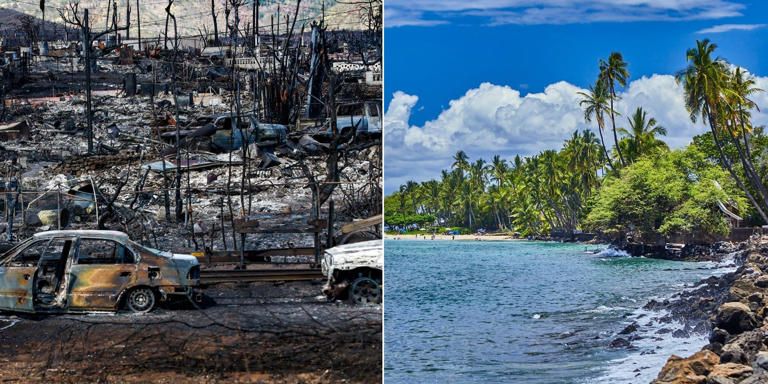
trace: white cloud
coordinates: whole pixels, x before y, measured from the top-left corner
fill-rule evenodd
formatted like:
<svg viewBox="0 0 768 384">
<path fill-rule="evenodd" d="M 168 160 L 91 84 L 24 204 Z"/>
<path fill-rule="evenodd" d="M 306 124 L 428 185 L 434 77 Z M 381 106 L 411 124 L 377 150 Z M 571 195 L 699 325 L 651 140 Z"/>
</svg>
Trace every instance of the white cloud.
<svg viewBox="0 0 768 384">
<path fill-rule="evenodd" d="M 436 19 L 429 20 L 424 18 L 423 12 L 411 10 L 406 8 L 386 7 L 384 12 L 386 23 L 386 27 L 418 26 L 433 26 L 448 23 L 444 20 L 434 20 Z"/>
<path fill-rule="evenodd" d="M 455 100 L 450 101 L 449 106 L 436 117 L 420 126 L 413 126 L 409 122 L 411 112 L 418 102 L 418 97 L 399 91 L 394 93 L 385 116 L 385 134 L 386 190 L 388 194 L 408 180 L 422 181 L 439 176 L 440 170 L 448 168 L 456 151 L 464 149 L 472 159 L 482 157 L 487 160 L 497 153 L 509 159 L 517 154 L 528 156 L 546 149 L 559 149 L 566 138 L 575 130 L 591 129 L 597 134 L 597 124 L 584 122 L 578 92 L 586 90 L 562 81 L 550 85 L 542 92 L 523 95 L 511 87 L 484 83 Z M 653 75 L 632 81 L 620 94 L 621 99 L 615 107 L 621 115 L 616 118 L 617 127 L 627 127 L 627 117 L 638 107 L 642 107 L 669 131 L 664 139 L 672 148 L 687 145 L 693 136 L 706 132 L 707 128 L 700 122 L 692 123 L 685 108 L 682 88 L 671 75 Z M 753 98 L 763 112 L 753 111 L 753 122 L 757 125 L 768 125 L 768 94 L 760 91 Z M 604 134 L 607 145 L 613 146 L 613 139 L 609 120 Z M 757 88 L 768 89 L 768 77 L 756 77 Z"/>
<path fill-rule="evenodd" d="M 762 28 L 768 26 L 767 24 L 722 24 L 700 30 L 695 33 L 702 34 L 708 34 L 722 33 L 732 31 L 749 31 Z"/>
<path fill-rule="evenodd" d="M 501 0 L 386 0 L 385 24 L 388 28 L 409 25 L 433 25 L 446 23 L 452 18 L 464 16 L 475 16 L 485 19 L 492 25 L 507 24 L 563 24 L 597 22 L 656 21 L 693 20 L 709 20 L 740 16 L 745 6 L 734 0 Z"/>
</svg>

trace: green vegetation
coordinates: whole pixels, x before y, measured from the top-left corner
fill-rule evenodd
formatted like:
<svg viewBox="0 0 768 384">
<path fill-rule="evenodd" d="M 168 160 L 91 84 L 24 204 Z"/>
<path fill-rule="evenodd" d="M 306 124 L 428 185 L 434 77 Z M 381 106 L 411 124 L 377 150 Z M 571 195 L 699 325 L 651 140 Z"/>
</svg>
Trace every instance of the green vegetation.
<svg viewBox="0 0 768 384">
<path fill-rule="evenodd" d="M 517 232 L 523 235 L 573 234 L 578 231 L 593 231 L 617 238 L 627 236 L 653 243 L 661 237 L 680 236 L 708 239 L 727 234 L 736 214 L 751 224 L 768 224 L 768 191 L 762 180 L 768 180 L 768 140 L 762 127 L 752 127 L 750 112 L 756 105 L 749 97 L 759 90 L 743 70 L 712 56 L 716 46 L 704 39 L 686 53 L 689 65 L 675 77 L 684 88 L 686 104 L 692 122 L 700 118 L 710 126 L 710 132 L 694 137 L 687 148 L 671 151 L 663 139 L 667 130 L 640 106 L 627 118 L 625 127 L 614 108 L 620 102 L 616 87 L 625 87 L 629 78 L 628 66 L 621 54 L 614 52 L 605 60 L 600 60 L 598 78 L 589 91 L 580 93 L 585 121 L 596 123 L 599 138 L 591 131 L 574 132 L 559 150 L 547 150 L 526 158 L 516 157 L 510 161 L 494 156 L 489 163 L 482 159 L 471 161 L 464 151 L 457 152 L 450 169 L 442 171 L 439 179 L 419 183 L 410 181 L 385 199 L 385 221 L 390 226 L 403 228 L 411 224 L 420 227 L 462 227 L 472 231 L 483 228 Z M 605 141 L 606 118 L 610 118 L 613 144 L 610 148 Z"/>
<path fill-rule="evenodd" d="M 667 152 L 657 156 L 645 156 L 622 170 L 619 177 L 606 177 L 595 199 L 595 203 L 584 222 L 584 228 L 598 230 L 609 236 L 619 236 L 630 233 L 636 240 L 652 243 L 661 236 L 677 235 L 707 237 L 714 235 L 724 235 L 728 233 L 728 224 L 718 206 L 719 200 L 731 211 L 739 213 L 746 211 L 748 205 L 726 171 L 712 162 L 693 144 L 684 149 Z"/>
</svg>

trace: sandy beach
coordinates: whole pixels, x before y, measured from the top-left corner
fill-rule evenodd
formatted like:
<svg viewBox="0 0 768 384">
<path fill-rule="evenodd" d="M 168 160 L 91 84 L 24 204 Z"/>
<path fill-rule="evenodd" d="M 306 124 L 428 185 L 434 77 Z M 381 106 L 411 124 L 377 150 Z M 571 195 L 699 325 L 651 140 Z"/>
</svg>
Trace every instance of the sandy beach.
<svg viewBox="0 0 768 384">
<path fill-rule="evenodd" d="M 520 241 L 526 239 L 513 238 L 512 236 L 504 234 L 469 235 L 449 235 L 437 234 L 433 236 L 431 235 L 415 235 L 411 234 L 405 235 L 399 235 L 385 234 L 385 239 L 392 240 L 418 240 L 422 241 L 443 240 L 456 240 L 487 241 Z"/>
</svg>

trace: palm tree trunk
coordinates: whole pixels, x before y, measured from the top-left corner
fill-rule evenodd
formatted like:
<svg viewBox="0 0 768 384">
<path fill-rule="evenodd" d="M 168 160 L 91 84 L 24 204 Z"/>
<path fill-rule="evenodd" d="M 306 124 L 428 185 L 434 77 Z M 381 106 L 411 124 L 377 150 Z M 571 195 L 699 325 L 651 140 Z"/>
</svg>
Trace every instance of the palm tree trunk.
<svg viewBox="0 0 768 384">
<path fill-rule="evenodd" d="M 610 105 L 611 110 L 610 112 L 612 125 L 612 129 L 616 148 L 619 156 L 622 167 L 624 167 L 626 164 L 621 151 L 617 135 L 614 112 L 614 105 L 613 101 L 615 97 L 615 91 L 613 82 L 611 82 L 610 88 L 611 92 Z"/>
<path fill-rule="evenodd" d="M 732 141 L 736 147 L 741 162 L 744 169 L 745 175 L 752 185 L 758 192 L 766 207 L 768 204 L 768 191 L 766 191 L 765 187 L 761 181 L 754 168 L 750 159 L 746 157 L 743 149 L 740 143 L 731 130 L 725 129 L 727 130 Z"/>
<path fill-rule="evenodd" d="M 743 191 L 754 207 L 758 212 L 765 223 L 768 223 L 768 217 L 752 195 L 744 185 L 733 169 L 732 165 L 725 155 L 720 141 L 717 134 L 717 120 L 714 119 L 711 112 L 711 108 L 708 106 L 707 114 L 709 119 L 711 131 L 713 135 L 713 138 L 719 153 L 722 165 L 728 170 L 730 174 L 737 184 L 739 188 Z"/>
<path fill-rule="evenodd" d="M 469 206 L 468 222 L 470 231 L 472 231 L 473 223 L 473 214 L 471 201 L 470 199 Z"/>
<path fill-rule="evenodd" d="M 744 116 L 743 112 L 744 111 L 740 112 L 740 119 L 742 131 L 743 131 L 744 143 L 745 148 L 748 158 L 752 158 L 751 150 L 750 150 L 748 138 L 748 133 L 745 128 L 744 123 Z"/>
<path fill-rule="evenodd" d="M 752 155 L 750 147 L 748 138 L 749 134 L 746 129 L 744 122 L 744 115 L 743 111 L 740 111 L 740 125 L 742 129 L 744 140 L 744 148 L 746 153 L 746 157 L 751 168 L 751 170 L 756 181 L 763 194 L 763 198 L 766 202 L 766 205 L 768 205 L 768 199 L 766 199 L 766 195 L 768 195 L 760 177 L 757 173 L 752 162 Z"/>
<path fill-rule="evenodd" d="M 600 125 L 599 125 L 598 129 L 603 150 L 607 162 L 611 170 L 615 170 L 605 144 L 603 132 L 604 127 Z"/>
</svg>

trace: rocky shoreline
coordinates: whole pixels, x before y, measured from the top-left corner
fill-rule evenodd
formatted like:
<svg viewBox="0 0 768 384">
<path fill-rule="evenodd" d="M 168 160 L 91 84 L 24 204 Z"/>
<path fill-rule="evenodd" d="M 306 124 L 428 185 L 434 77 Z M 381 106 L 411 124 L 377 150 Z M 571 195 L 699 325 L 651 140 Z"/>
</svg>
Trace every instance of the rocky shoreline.
<svg viewBox="0 0 768 384">
<path fill-rule="evenodd" d="M 698 352 L 689 357 L 671 356 L 653 382 L 655 384 L 750 384 L 768 383 L 768 237 L 754 237 L 748 241 L 731 246 L 719 245 L 686 260 L 721 260 L 727 256 L 733 257 L 733 261 L 738 267 L 736 271 L 719 277 L 706 278 L 694 289 L 680 293 L 670 300 L 658 301 L 652 300 L 643 308 L 651 310 L 665 310 L 668 314 L 656 320 L 661 322 L 674 320 L 684 325 L 668 336 L 681 337 L 691 333 L 709 333 L 709 343 Z M 637 328 L 635 324 L 635 328 L 629 327 L 614 342 L 621 345 L 620 338 L 629 345 Z"/>
</svg>

